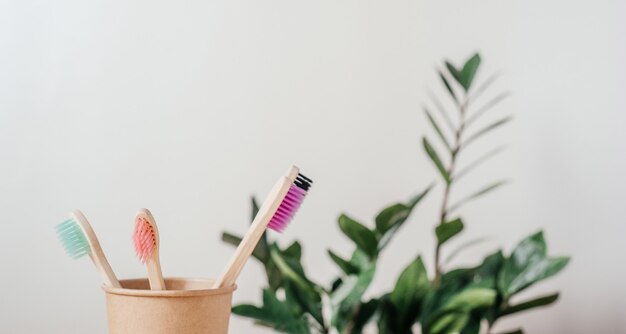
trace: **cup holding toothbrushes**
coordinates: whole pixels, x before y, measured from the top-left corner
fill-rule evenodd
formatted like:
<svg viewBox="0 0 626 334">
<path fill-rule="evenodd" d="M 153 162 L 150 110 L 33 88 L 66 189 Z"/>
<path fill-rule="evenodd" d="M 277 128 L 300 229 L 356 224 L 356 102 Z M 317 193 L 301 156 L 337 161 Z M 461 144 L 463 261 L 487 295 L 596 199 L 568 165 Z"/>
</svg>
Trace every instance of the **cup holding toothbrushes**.
<svg viewBox="0 0 626 334">
<path fill-rule="evenodd" d="M 137 217 L 150 217 L 150 229 L 153 233 L 136 233 L 137 240 L 154 239 L 151 247 L 146 247 L 145 242 L 140 242 L 138 255 L 142 255 L 139 259 L 145 259 L 148 269 L 148 278 L 118 280 L 110 265 L 90 224 L 82 213 L 76 210 L 70 213 L 70 217 L 56 227 L 58 237 L 69 256 L 75 259 L 88 256 L 100 273 L 103 281 L 102 289 L 105 291 L 109 332 L 113 334 L 165 334 L 174 333 L 187 334 L 196 333 L 219 334 L 227 334 L 233 293 L 236 288 L 234 284 L 214 289 L 214 280 L 206 279 L 178 278 L 163 279 L 158 260 L 158 236 L 153 218 L 148 210 L 142 209 Z M 147 222 L 140 221 L 142 226 Z M 140 228 L 140 232 L 146 229 Z"/>
<path fill-rule="evenodd" d="M 147 266 L 148 278 L 118 280 L 105 257 L 93 230 L 82 214 L 77 211 L 71 214 L 70 218 L 57 226 L 57 235 L 71 258 L 78 258 L 88 254 L 101 274 L 104 284 L 101 289 L 105 290 L 109 333 L 116 334 L 189 334 L 194 333 L 227 334 L 232 304 L 232 296 L 236 286 L 235 282 L 260 238 L 268 227 L 281 233 L 291 220 L 304 199 L 312 180 L 299 173 L 299 169 L 292 165 L 286 174 L 279 179 L 261 207 L 252 224 L 220 277 L 216 280 L 184 278 L 163 278 L 159 258 L 159 237 L 154 216 L 146 209 L 139 210 L 135 218 L 135 230 L 133 236 L 134 247 L 140 261 Z"/>
<path fill-rule="evenodd" d="M 120 280 L 121 288 L 112 287 L 107 285 L 101 286 L 106 295 L 107 316 L 110 334 L 195 334 L 199 333 L 216 334 L 227 334 L 232 303 L 232 295 L 237 286 L 233 285 L 217 289 L 213 288 L 214 281 L 209 279 L 179 278 L 164 278 L 166 290 L 150 290 L 150 284 L 146 278 Z"/>
</svg>

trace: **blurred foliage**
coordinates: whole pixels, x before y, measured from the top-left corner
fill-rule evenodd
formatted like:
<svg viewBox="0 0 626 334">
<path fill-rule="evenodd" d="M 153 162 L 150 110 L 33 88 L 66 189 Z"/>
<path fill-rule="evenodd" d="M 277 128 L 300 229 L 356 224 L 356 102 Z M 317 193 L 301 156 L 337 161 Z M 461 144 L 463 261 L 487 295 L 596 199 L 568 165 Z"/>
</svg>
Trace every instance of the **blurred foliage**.
<svg viewBox="0 0 626 334">
<path fill-rule="evenodd" d="M 361 333 L 366 325 L 377 326 L 379 333 L 412 333 L 419 326 L 422 334 L 465 334 L 492 333 L 492 326 L 500 318 L 553 303 L 558 299 L 558 292 L 513 304 L 512 298 L 518 293 L 560 272 L 568 263 L 569 257 L 552 257 L 548 255 L 543 233 L 537 232 L 525 238 L 508 254 L 498 251 L 488 255 L 477 266 L 444 270 L 440 256 L 447 242 L 459 236 L 464 228 L 464 221 L 458 216 L 450 217 L 461 206 L 500 187 L 506 181 L 495 181 L 450 205 L 449 198 L 456 181 L 501 151 L 500 146 L 459 169 L 459 155 L 465 147 L 511 120 L 510 116 L 501 117 L 475 130 L 475 122 L 508 96 L 506 92 L 497 95 L 477 109 L 472 106 L 497 78 L 494 74 L 475 89 L 473 84 L 481 64 L 481 57 L 476 53 L 459 68 L 446 60 L 444 68 L 438 74 L 456 112 L 457 121 L 453 122 L 450 114 L 432 93 L 432 103 L 438 111 L 438 117 L 424 106 L 425 117 L 439 141 L 437 145 L 425 136 L 422 141 L 424 151 L 441 177 L 443 192 L 441 213 L 434 231 L 437 243 L 433 271 L 429 274 L 421 257 L 417 256 L 401 271 L 392 290 L 377 297 L 366 299 L 364 295 L 374 278 L 379 256 L 419 204 L 431 191 L 434 186 L 430 186 L 405 203 L 397 203 L 384 208 L 375 218 L 371 228 L 343 213 L 338 219 L 338 227 L 354 245 L 354 252 L 346 258 L 328 249 L 329 259 L 337 265 L 339 275 L 328 284 L 320 284 L 312 281 L 306 274 L 301 262 L 302 248 L 297 240 L 284 249 L 264 235 L 252 255 L 265 267 L 267 287 L 262 290 L 262 305 L 237 305 L 232 309 L 235 314 L 253 319 L 257 323 L 283 333 Z M 466 248 L 479 243 L 480 239 L 469 241 L 450 253 L 446 262 Z M 222 236 L 224 242 L 237 246 L 242 238 L 225 232 Z M 252 198 L 252 218 L 257 214 L 258 204 Z M 515 329 L 507 333 L 523 333 L 522 329 Z M 440 122 L 446 123 L 447 128 L 440 126 Z"/>
</svg>

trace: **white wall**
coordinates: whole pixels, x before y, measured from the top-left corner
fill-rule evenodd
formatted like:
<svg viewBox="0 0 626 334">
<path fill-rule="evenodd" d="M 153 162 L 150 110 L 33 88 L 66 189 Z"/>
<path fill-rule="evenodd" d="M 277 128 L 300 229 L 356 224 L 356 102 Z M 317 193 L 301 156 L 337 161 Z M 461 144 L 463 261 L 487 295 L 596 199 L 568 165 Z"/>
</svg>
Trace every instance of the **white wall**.
<svg viewBox="0 0 626 334">
<path fill-rule="evenodd" d="M 459 62 L 476 49 L 483 53 L 485 72 L 504 71 L 497 89 L 510 89 L 514 96 L 491 115 L 515 114 L 516 122 L 476 148 L 476 153 L 502 141 L 511 148 L 459 188 L 457 196 L 492 178 L 501 176 L 514 180 L 509 186 L 463 210 L 469 227 L 459 242 L 481 235 L 492 236 L 491 242 L 464 253 L 460 265 L 500 246 L 510 249 L 518 239 L 538 229 L 545 229 L 553 253 L 573 255 L 573 261 L 564 274 L 531 292 L 563 291 L 558 305 L 500 323 L 503 330 L 522 323 L 530 333 L 613 333 L 626 331 L 623 246 L 626 149 L 624 88 L 626 84 L 625 3 L 616 1 L 479 1 L 70 1 L 10 1 L 0 3 L 0 250 L 2 287 L 0 333 L 105 333 L 105 311 L 97 274 L 86 260 L 70 262 L 57 243 L 52 228 L 72 208 L 81 208 L 91 219 L 114 268 L 122 278 L 145 274 L 133 256 L 130 241 L 133 212 L 142 206 L 154 210 L 162 236 L 162 259 L 165 275 L 216 276 L 233 250 L 218 241 L 222 229 L 243 232 L 248 218 L 248 195 L 264 194 L 285 166 L 295 161 L 317 183 L 293 225 L 280 239 L 286 243 L 298 237 L 305 245 L 305 262 L 312 278 L 328 281 L 335 270 L 324 254 L 328 246 L 347 254 L 351 248 L 336 227 L 335 218 L 342 211 L 368 222 L 383 205 L 410 197 L 437 176 L 420 149 L 420 137 L 428 130 L 420 110 L 428 86 L 440 91 L 433 69 L 444 56 Z M 436 191 L 420 208 L 385 255 L 372 292 L 391 287 L 398 272 L 418 251 L 432 259 L 432 228 L 441 194 Z M 251 263 L 242 274 L 236 301 L 259 301 L 262 268 Z M 241 318 L 233 318 L 232 333 L 265 332 Z"/>
</svg>

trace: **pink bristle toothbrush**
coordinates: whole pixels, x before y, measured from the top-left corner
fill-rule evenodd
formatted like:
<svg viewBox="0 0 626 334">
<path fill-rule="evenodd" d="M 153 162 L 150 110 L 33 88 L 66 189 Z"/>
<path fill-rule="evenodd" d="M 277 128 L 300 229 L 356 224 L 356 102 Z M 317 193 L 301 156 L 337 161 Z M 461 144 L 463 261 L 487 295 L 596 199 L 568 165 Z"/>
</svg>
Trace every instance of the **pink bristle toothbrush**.
<svg viewBox="0 0 626 334">
<path fill-rule="evenodd" d="M 292 166 L 288 171 L 286 176 L 282 176 L 277 182 L 272 189 L 256 215 L 250 227 L 237 248 L 226 269 L 220 277 L 214 284 L 213 288 L 218 288 L 230 286 L 235 283 L 247 260 L 250 256 L 267 227 L 276 231 L 281 232 L 286 228 L 303 201 L 311 185 L 312 180 L 301 174 L 296 166 Z"/>
<path fill-rule="evenodd" d="M 148 273 L 148 278 L 151 290 L 165 290 L 165 285 L 161 269 L 159 255 L 159 237 L 156 223 L 154 218 L 148 209 L 142 209 L 136 214 L 135 221 L 135 228 L 133 236 L 134 247 L 139 260 L 146 265 Z"/>
</svg>

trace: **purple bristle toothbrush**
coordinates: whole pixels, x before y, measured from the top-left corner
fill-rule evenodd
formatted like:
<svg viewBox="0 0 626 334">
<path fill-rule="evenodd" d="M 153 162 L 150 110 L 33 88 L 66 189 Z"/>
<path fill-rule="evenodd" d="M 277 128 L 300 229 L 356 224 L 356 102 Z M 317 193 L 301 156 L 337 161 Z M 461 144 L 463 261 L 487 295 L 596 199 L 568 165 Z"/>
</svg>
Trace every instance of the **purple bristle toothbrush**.
<svg viewBox="0 0 626 334">
<path fill-rule="evenodd" d="M 303 201 L 312 183 L 312 180 L 301 174 L 296 166 L 292 166 L 288 171 L 286 176 L 282 176 L 277 182 L 270 192 L 265 201 L 260 208 L 249 229 L 238 246 L 225 271 L 214 284 L 214 288 L 219 288 L 233 285 L 267 227 L 276 231 L 281 232 L 285 229 L 293 217 Z"/>
</svg>

